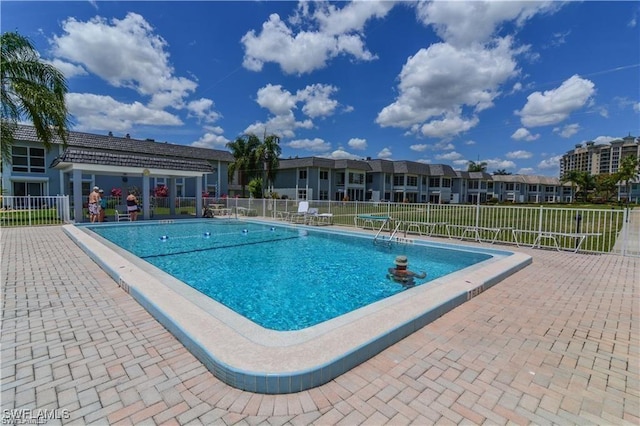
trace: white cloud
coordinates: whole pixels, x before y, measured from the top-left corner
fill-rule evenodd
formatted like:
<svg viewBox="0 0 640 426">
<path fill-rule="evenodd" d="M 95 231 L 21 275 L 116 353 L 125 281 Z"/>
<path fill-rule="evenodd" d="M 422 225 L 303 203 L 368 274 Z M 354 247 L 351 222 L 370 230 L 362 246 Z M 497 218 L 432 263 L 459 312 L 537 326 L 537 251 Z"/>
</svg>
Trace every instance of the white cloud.
<svg viewBox="0 0 640 426">
<path fill-rule="evenodd" d="M 149 125 L 178 126 L 183 124 L 179 117 L 164 111 L 149 108 L 138 102 L 128 104 L 119 102 L 111 97 L 92 94 L 70 93 L 65 96 L 69 112 L 75 119 L 74 130 L 83 131 L 89 131 L 97 129 L 102 129 L 112 131 L 128 131 L 135 125 Z"/>
<path fill-rule="evenodd" d="M 262 107 L 267 109 L 273 116 L 266 123 L 256 122 L 245 129 L 245 133 L 253 133 L 260 134 L 266 129 L 270 132 L 288 138 L 294 137 L 296 129 L 301 128 L 308 129 L 313 127 L 313 122 L 309 119 L 301 121 L 296 120 L 294 112 L 298 107 L 298 103 L 303 103 L 302 112 L 309 117 L 313 118 L 333 115 L 339 103 L 329 97 L 338 90 L 333 86 L 320 84 L 309 85 L 293 94 L 279 85 L 268 84 L 258 90 L 256 102 Z"/>
<path fill-rule="evenodd" d="M 540 134 L 536 134 L 534 135 L 530 133 L 528 129 L 524 128 L 520 128 L 517 130 L 511 136 L 511 138 L 515 140 L 523 140 L 530 141 L 537 140 L 540 136 Z"/>
<path fill-rule="evenodd" d="M 571 113 L 581 108 L 587 104 L 595 92 L 594 83 L 588 80 L 575 75 L 564 82 L 558 88 L 543 92 L 534 92 L 528 96 L 527 102 L 523 108 L 515 113 L 521 117 L 522 124 L 527 127 L 536 127 L 556 124 L 563 121 L 568 118 Z"/>
<path fill-rule="evenodd" d="M 58 58 L 81 66 L 103 79 L 113 86 L 130 88 L 142 95 L 152 97 L 151 106 L 158 109 L 170 106 L 177 108 L 182 107 L 182 99 L 197 88 L 196 82 L 173 75 L 174 71 L 169 61 L 169 55 L 166 51 L 167 43 L 163 38 L 153 33 L 154 29 L 141 15 L 129 12 L 123 20 L 114 19 L 110 21 L 98 16 L 86 22 L 81 22 L 71 17 L 62 23 L 64 34 L 60 36 L 54 36 L 51 42 L 53 54 Z"/>
<path fill-rule="evenodd" d="M 48 63 L 64 74 L 64 75 L 67 80 L 77 76 L 83 75 L 87 75 L 88 73 L 83 66 L 73 64 L 69 62 L 61 60 L 62 59 L 56 59 L 44 61 L 44 62 Z"/>
<path fill-rule="evenodd" d="M 348 141 L 348 146 L 353 149 L 360 150 L 364 150 L 367 148 L 367 144 L 366 139 L 357 138 L 353 138 Z"/>
<path fill-rule="evenodd" d="M 287 144 L 290 148 L 297 149 L 301 149 L 309 151 L 320 152 L 326 151 L 331 148 L 331 144 L 319 138 L 312 139 L 304 139 L 296 140 L 292 141 Z"/>
<path fill-rule="evenodd" d="M 457 152 L 453 151 L 445 154 L 437 155 L 435 158 L 438 160 L 448 160 L 446 161 L 458 160 L 462 158 L 462 154 L 461 154 Z M 466 159 L 465 162 L 466 164 Z"/>
<path fill-rule="evenodd" d="M 357 155 L 349 153 L 342 148 L 338 148 L 338 149 L 328 154 L 322 155 L 323 157 L 335 159 L 359 159 L 362 157 Z"/>
<path fill-rule="evenodd" d="M 530 167 L 524 167 L 526 168 L 522 168 L 517 171 L 517 174 L 526 175 L 530 175 L 534 173 L 535 169 Z"/>
<path fill-rule="evenodd" d="M 513 151 L 506 154 L 506 157 L 510 159 L 526 159 L 531 158 L 533 154 L 531 152 L 520 150 L 516 151 Z"/>
<path fill-rule="evenodd" d="M 426 25 L 433 25 L 436 32 L 442 39 L 453 45 L 460 46 L 467 46 L 478 43 L 488 42 L 495 32 L 506 22 L 513 22 L 520 28 L 527 20 L 539 13 L 547 13 L 558 9 L 562 5 L 552 1 L 517 2 L 475 1 L 470 2 L 456 1 L 434 1 L 417 3 L 417 10 L 418 18 Z"/>
<path fill-rule="evenodd" d="M 432 44 L 429 48 L 420 50 L 405 63 L 399 77 L 399 96 L 393 103 L 383 108 L 376 117 L 376 122 L 383 127 L 411 128 L 413 132 L 421 131 L 421 135 L 437 137 L 454 136 L 478 124 L 477 116 L 463 117 L 463 107 L 470 110 L 475 114 L 492 106 L 494 100 L 500 93 L 499 86 L 519 73 L 513 56 L 519 52 L 512 50 L 510 37 L 497 40 L 490 48 L 477 44 L 462 49 L 443 43 Z"/>
<path fill-rule="evenodd" d="M 196 141 L 191 144 L 192 146 L 205 148 L 216 149 L 226 149 L 226 144 L 230 141 L 222 135 L 224 132 L 222 128 L 218 126 L 208 128 L 209 131 L 207 132 Z"/>
<path fill-rule="evenodd" d="M 566 125 L 561 128 L 555 128 L 554 127 L 553 132 L 560 135 L 560 136 L 564 138 L 568 138 L 576 134 L 580 129 L 580 125 L 576 123 L 572 124 Z"/>
<path fill-rule="evenodd" d="M 562 156 L 558 155 L 557 156 L 553 156 L 543 160 L 539 163 L 538 163 L 537 167 L 540 169 L 546 169 L 544 170 L 560 168 L 559 167 L 559 163 Z"/>
<path fill-rule="evenodd" d="M 306 87 L 302 90 L 298 91 L 296 95 L 296 99 L 304 103 L 302 110 L 306 115 L 312 118 L 328 116 L 333 114 L 338 105 L 338 101 L 329 98 L 337 89 L 335 86 L 319 84 L 315 84 Z"/>
<path fill-rule="evenodd" d="M 199 98 L 201 99 L 189 102 L 186 106 L 187 111 L 188 109 L 190 115 L 197 117 L 198 119 L 208 123 L 217 121 L 220 117 L 220 114 L 212 110 L 214 104 L 212 100 L 204 98 Z"/>
<path fill-rule="evenodd" d="M 383 159 L 390 159 L 392 156 L 392 152 L 388 147 L 384 147 L 379 153 L 378 151 L 377 157 Z"/>
<path fill-rule="evenodd" d="M 415 145 L 410 145 L 410 147 L 409 148 L 414 151 L 421 152 L 425 151 L 428 147 L 428 145 L 426 144 L 413 144 Z"/>
<path fill-rule="evenodd" d="M 259 89 L 257 93 L 257 98 L 256 102 L 262 107 L 265 108 L 275 115 L 285 115 L 290 113 L 292 109 L 296 107 L 297 98 L 287 90 L 283 89 L 281 85 L 275 85 L 267 84 L 266 86 Z"/>
<path fill-rule="evenodd" d="M 340 9 L 333 5 L 318 3 L 309 4 L 301 2 L 296 15 L 291 17 L 291 27 L 284 23 L 278 14 L 272 14 L 262 27 L 259 33 L 253 30 L 246 33 L 241 40 L 245 51 L 243 66 L 251 71 L 261 71 L 265 63 L 272 62 L 278 64 L 286 74 L 305 74 L 325 67 L 330 60 L 341 54 L 349 55 L 359 60 L 372 61 L 377 57 L 366 49 L 361 31 L 368 19 L 384 17 L 395 4 L 391 2 L 353 2 Z M 292 27 L 302 29 L 296 33 Z M 316 11 L 310 11 L 314 6 Z"/>
<path fill-rule="evenodd" d="M 513 161 L 497 159 L 486 159 L 481 161 L 486 163 L 488 169 L 513 169 L 517 166 L 516 165 Z"/>
<path fill-rule="evenodd" d="M 465 145 L 472 146 L 470 145 L 475 145 L 476 143 L 476 142 L 472 140 L 469 140 L 465 142 Z"/>
</svg>

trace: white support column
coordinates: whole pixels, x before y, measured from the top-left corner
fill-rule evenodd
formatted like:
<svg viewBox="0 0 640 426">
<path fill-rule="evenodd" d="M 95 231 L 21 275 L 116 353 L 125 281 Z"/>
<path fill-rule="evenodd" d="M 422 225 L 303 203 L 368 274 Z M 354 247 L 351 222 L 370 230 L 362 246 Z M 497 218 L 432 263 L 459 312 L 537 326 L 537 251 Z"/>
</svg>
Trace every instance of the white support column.
<svg viewBox="0 0 640 426">
<path fill-rule="evenodd" d="M 172 177 L 170 177 L 167 182 L 169 189 L 169 211 L 171 216 L 174 216 L 176 213 L 176 203 L 177 185 L 176 178 Z"/>
<path fill-rule="evenodd" d="M 203 178 L 204 177 L 200 176 L 195 178 L 196 180 L 196 217 L 202 217 L 203 207 L 203 200 L 202 193 L 203 192 L 202 185 L 203 187 L 202 182 Z"/>
<path fill-rule="evenodd" d="M 150 179 L 148 173 L 143 173 L 142 203 L 143 209 L 143 219 L 148 220 L 150 219 L 150 210 L 151 212 L 150 205 L 151 207 L 150 198 Z"/>
<path fill-rule="evenodd" d="M 83 215 L 83 209 L 82 186 L 82 170 L 77 169 L 73 169 L 73 192 L 74 214 L 74 219 L 75 223 L 80 223 L 84 220 Z"/>
</svg>

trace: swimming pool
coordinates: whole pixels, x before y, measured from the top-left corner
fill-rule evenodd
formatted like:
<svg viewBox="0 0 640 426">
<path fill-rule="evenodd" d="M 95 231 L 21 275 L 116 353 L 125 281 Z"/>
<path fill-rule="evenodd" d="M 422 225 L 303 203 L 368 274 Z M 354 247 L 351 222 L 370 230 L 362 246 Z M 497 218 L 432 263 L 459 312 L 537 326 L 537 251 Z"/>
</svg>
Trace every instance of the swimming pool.
<svg viewBox="0 0 640 426">
<path fill-rule="evenodd" d="M 332 234 L 311 229 L 299 229 L 268 224 L 222 221 L 194 222 L 174 222 L 160 227 L 154 224 L 135 226 L 99 226 L 89 227 L 92 231 L 143 259 L 261 326 L 272 330 L 285 331 L 298 330 L 318 324 L 404 291 L 405 287 L 387 278 L 387 273 L 397 255 L 408 256 L 411 270 L 427 272 L 427 278 L 415 280 L 416 285 L 426 285 L 431 281 L 490 258 L 491 254 L 419 245 L 397 244 L 373 244 L 369 238 Z"/>
<path fill-rule="evenodd" d="M 243 390 L 260 393 L 275 394 L 297 392 L 328 382 L 373 356 L 531 263 L 531 257 L 518 252 L 436 243 L 418 238 L 409 241 L 408 246 L 434 246 L 451 250 L 474 251 L 492 256 L 487 260 L 382 299 L 347 313 L 302 329 L 291 331 L 278 331 L 265 328 L 212 299 L 148 262 L 98 235 L 85 226 L 65 225 L 63 230 L 71 238 L 127 292 L 164 326 L 221 381 Z M 343 234 L 353 238 L 365 237 L 373 251 L 373 233 L 333 228 L 322 228 L 331 240 Z M 286 228 L 288 232 L 312 231 L 316 228 L 299 225 Z M 166 248 L 173 238 L 169 234 L 167 241 L 155 240 L 153 245 Z M 143 222 L 119 224 L 122 228 L 144 226 Z M 237 221 L 246 227 L 256 221 Z M 156 223 L 157 229 L 166 229 L 166 224 Z M 393 244 L 392 250 L 407 246 Z M 207 222 L 196 219 L 189 222 Z M 208 263 L 198 260 L 197 265 Z"/>
</svg>

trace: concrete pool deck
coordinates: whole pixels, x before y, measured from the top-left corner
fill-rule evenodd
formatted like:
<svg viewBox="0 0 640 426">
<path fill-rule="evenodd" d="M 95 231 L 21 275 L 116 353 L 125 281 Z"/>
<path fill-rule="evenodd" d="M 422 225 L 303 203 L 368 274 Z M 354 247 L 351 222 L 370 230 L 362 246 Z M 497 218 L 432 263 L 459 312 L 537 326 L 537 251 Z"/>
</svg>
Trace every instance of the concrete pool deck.
<svg viewBox="0 0 640 426">
<path fill-rule="evenodd" d="M 268 424 L 451 423 L 480 423 L 639 424 L 639 294 L 640 258 L 522 249 L 517 250 L 534 257 L 534 263 L 353 369 L 320 387 L 289 395 L 264 395 L 241 391 L 222 383 L 73 243 L 59 227 L 2 229 L 3 322 L 2 327 L 2 409 L 65 409 L 76 423 L 121 423 Z"/>
</svg>

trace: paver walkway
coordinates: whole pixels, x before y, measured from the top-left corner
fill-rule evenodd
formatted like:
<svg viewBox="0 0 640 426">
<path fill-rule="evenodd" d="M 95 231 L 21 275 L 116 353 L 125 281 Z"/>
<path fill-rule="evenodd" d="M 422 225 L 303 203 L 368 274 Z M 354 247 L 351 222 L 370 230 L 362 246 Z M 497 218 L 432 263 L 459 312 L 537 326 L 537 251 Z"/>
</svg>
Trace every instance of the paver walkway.
<svg viewBox="0 0 640 426">
<path fill-rule="evenodd" d="M 67 238 L 59 227 L 1 229 L 2 258 L 2 413 L 4 422 L 12 409 L 62 409 L 68 418 L 46 423 L 147 424 L 321 424 L 325 425 L 384 424 L 593 424 L 640 424 L 639 321 L 640 258 L 521 249 L 535 257 L 533 264 L 335 380 L 317 388 L 291 395 L 263 395 L 239 391 L 218 381 L 204 366 Z"/>
</svg>

